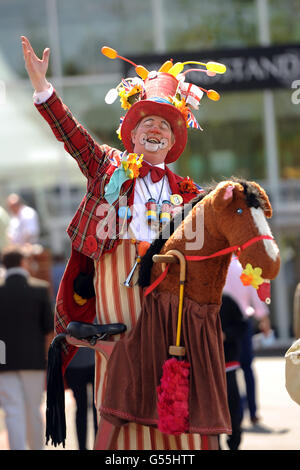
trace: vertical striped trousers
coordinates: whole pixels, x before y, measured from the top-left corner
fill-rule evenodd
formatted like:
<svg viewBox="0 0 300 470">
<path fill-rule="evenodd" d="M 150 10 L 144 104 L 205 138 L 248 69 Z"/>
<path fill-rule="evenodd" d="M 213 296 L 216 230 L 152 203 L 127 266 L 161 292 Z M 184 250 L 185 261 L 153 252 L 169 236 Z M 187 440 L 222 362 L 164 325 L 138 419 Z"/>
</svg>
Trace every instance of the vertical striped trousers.
<svg viewBox="0 0 300 470">
<path fill-rule="evenodd" d="M 138 286 L 128 288 L 122 285 L 136 260 L 136 245 L 129 240 L 123 240 L 114 252 L 104 255 L 95 265 L 95 275 L 94 282 L 96 294 L 96 310 L 99 323 L 111 323 L 118 322 L 126 324 L 128 332 L 134 327 L 141 310 L 142 298 L 142 292 Z M 115 450 L 198 450 L 206 448 L 216 448 L 216 437 L 201 436 L 197 434 L 183 434 L 176 436 L 162 434 L 158 429 L 140 425 L 135 423 L 131 423 L 121 427 Z M 106 376 L 106 358 L 96 351 L 95 380 L 95 395 L 96 409 L 100 409 L 105 388 Z M 136 272 L 132 282 L 138 277 Z"/>
</svg>

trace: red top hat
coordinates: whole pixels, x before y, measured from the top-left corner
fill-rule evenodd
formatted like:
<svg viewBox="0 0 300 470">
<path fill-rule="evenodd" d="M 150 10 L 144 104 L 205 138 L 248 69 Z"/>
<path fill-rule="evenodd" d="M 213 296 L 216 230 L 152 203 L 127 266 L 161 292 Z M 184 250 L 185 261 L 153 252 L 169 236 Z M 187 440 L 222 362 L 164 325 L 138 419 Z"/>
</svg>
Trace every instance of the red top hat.
<svg viewBox="0 0 300 470">
<path fill-rule="evenodd" d="M 132 61 L 121 56 L 112 48 L 105 46 L 101 50 L 105 56 L 111 59 L 119 58 L 128 62 L 134 66 L 137 74 L 140 78 L 128 78 L 124 80 L 114 89 L 109 90 L 105 100 L 109 103 L 113 103 L 117 96 L 120 96 L 122 107 L 128 111 L 122 121 L 117 132 L 128 152 L 133 152 L 131 134 L 140 120 L 149 115 L 154 115 L 162 117 L 168 121 L 174 134 L 175 143 L 166 156 L 166 163 L 171 163 L 178 159 L 185 147 L 187 140 L 187 127 L 198 129 L 202 130 L 190 109 L 197 109 L 204 91 L 210 99 L 217 101 L 220 96 L 215 90 L 208 90 L 185 82 L 185 76 L 188 72 L 195 71 L 204 72 L 209 76 L 213 76 L 217 73 L 224 73 L 226 69 L 225 65 L 214 62 L 205 63 L 196 61 L 179 62 L 173 65 L 172 60 L 165 62 L 158 71 L 149 72 L 143 66 L 134 64 Z M 190 69 L 183 72 L 184 66 L 189 63 L 205 66 L 205 69 Z"/>
<path fill-rule="evenodd" d="M 172 99 L 176 94 L 179 81 L 171 74 L 160 72 L 153 72 L 149 74 L 144 83 L 145 91 L 143 99 L 134 103 L 127 112 L 121 126 L 121 138 L 126 149 L 129 153 L 133 151 L 133 145 L 131 139 L 131 132 L 136 126 L 140 120 L 149 115 L 154 115 L 162 117 L 168 121 L 172 129 L 175 139 L 175 143 L 168 153 L 165 162 L 170 163 L 178 159 L 185 147 L 187 140 L 187 126 L 186 121 L 181 111 L 172 104 Z"/>
</svg>

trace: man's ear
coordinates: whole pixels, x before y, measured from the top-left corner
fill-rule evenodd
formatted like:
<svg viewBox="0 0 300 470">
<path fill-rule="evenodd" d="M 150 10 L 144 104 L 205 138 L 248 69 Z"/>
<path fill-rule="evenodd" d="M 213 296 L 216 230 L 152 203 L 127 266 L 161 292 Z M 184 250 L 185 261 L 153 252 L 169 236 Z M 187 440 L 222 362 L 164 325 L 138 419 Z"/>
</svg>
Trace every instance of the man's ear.
<svg viewBox="0 0 300 470">
<path fill-rule="evenodd" d="M 135 130 L 132 130 L 131 133 L 131 140 L 134 145 L 135 143 L 135 138 L 136 134 Z"/>
<path fill-rule="evenodd" d="M 173 131 L 171 131 L 171 142 L 170 151 L 171 149 L 174 145 L 176 141 Z"/>
</svg>

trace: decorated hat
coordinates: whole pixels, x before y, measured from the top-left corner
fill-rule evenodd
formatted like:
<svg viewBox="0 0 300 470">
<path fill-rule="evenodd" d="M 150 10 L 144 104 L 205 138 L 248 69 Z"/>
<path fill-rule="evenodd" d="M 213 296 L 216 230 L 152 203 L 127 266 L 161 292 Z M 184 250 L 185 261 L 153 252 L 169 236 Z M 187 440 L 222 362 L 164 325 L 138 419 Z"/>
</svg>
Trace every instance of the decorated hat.
<svg viewBox="0 0 300 470">
<path fill-rule="evenodd" d="M 105 99 L 108 104 L 113 103 L 118 96 L 120 97 L 121 105 L 127 112 L 120 120 L 120 125 L 117 132 L 128 152 L 133 152 L 133 144 L 131 138 L 131 134 L 141 119 L 152 114 L 162 117 L 168 121 L 174 134 L 175 142 L 166 157 L 166 164 L 176 161 L 184 150 L 187 140 L 187 127 L 202 130 L 191 109 L 197 110 L 204 93 L 212 100 L 217 101 L 220 97 L 216 91 L 202 88 L 185 81 L 185 75 L 191 71 L 205 72 L 208 76 L 213 76 L 217 73 L 224 73 L 226 69 L 225 65 L 214 62 L 207 63 L 192 61 L 173 64 L 172 60 L 165 62 L 158 71 L 148 71 L 145 67 L 135 64 L 131 61 L 119 55 L 114 49 L 104 46 L 101 50 L 105 56 L 111 59 L 119 58 L 133 64 L 138 77 L 123 78 L 119 85 L 108 92 Z M 205 68 L 199 68 L 183 71 L 185 65 L 190 63 L 205 66 Z"/>
</svg>

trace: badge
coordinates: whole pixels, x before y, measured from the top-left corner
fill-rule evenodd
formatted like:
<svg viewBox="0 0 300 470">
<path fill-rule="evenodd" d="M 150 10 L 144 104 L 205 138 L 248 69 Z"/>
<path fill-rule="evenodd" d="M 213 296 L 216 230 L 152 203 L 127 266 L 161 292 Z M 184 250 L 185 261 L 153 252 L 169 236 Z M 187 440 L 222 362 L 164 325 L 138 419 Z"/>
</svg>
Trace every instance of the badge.
<svg viewBox="0 0 300 470">
<path fill-rule="evenodd" d="M 182 196 L 179 194 L 173 194 L 170 196 L 170 200 L 173 205 L 177 206 L 182 204 L 183 200 Z"/>
</svg>

